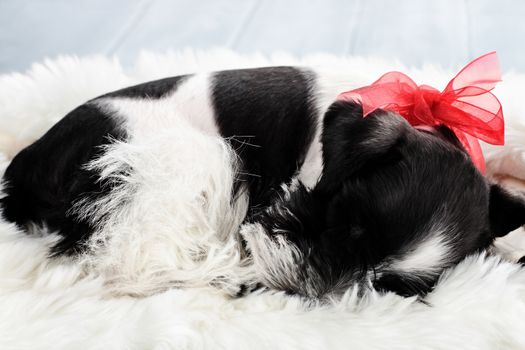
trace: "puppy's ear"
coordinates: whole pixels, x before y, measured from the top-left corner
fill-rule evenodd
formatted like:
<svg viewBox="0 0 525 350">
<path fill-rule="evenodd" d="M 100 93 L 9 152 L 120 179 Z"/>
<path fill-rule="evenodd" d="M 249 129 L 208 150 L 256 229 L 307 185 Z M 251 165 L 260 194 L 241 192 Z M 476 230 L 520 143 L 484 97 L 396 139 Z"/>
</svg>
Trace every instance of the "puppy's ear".
<svg viewBox="0 0 525 350">
<path fill-rule="evenodd" d="M 490 187 L 489 210 L 489 218 L 492 232 L 495 237 L 501 237 L 525 224 L 525 195 L 513 194 L 504 189 L 500 186 L 493 183 Z"/>
<path fill-rule="evenodd" d="M 388 162 L 395 158 L 395 145 L 401 140 L 409 126 L 403 118 L 394 113 L 378 110 L 363 118 L 362 106 L 354 102 L 338 101 L 331 105 L 324 117 L 322 141 L 323 153 L 323 175 L 318 185 L 318 189 L 322 189 L 330 192 L 336 190 L 345 179 L 366 168 L 376 168 L 377 163 Z"/>
</svg>

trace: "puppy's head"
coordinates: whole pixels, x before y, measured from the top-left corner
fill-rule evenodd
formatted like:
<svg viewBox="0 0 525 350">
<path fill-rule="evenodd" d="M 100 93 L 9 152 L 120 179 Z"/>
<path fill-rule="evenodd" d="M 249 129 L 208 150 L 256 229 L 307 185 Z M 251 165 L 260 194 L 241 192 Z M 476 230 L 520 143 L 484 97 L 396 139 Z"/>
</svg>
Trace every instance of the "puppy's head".
<svg viewBox="0 0 525 350">
<path fill-rule="evenodd" d="M 361 106 L 346 102 L 335 102 L 325 116 L 322 137 L 324 166 L 322 177 L 314 189 L 308 190 L 297 182 L 288 187 L 272 207 L 244 232 L 255 261 L 265 278 L 264 283 L 270 287 L 316 297 L 343 290 L 355 281 L 371 281 L 377 289 L 396 291 L 403 296 L 427 292 L 433 285 L 443 270 L 458 262 L 467 255 L 487 247 L 495 237 L 503 235 L 525 223 L 525 201 L 488 182 L 477 170 L 453 133 L 444 126 L 430 130 L 420 130 L 412 127 L 400 116 L 395 113 L 379 110 L 363 119 Z"/>
</svg>

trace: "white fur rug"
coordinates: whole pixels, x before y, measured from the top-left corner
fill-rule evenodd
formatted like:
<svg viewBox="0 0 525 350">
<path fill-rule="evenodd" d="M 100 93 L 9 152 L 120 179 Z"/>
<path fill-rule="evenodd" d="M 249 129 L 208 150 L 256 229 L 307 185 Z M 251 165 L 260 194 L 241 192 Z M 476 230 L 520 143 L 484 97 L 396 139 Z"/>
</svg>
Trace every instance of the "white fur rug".
<svg viewBox="0 0 525 350">
<path fill-rule="evenodd" d="M 357 290 L 349 290 L 342 300 L 335 300 L 329 305 L 307 305 L 299 299 L 279 293 L 261 293 L 238 299 L 231 299 L 213 289 L 173 290 L 143 299 L 105 297 L 100 279 L 85 274 L 70 263 L 45 260 L 46 247 L 53 242 L 51 237 L 27 237 L 8 224 L 0 222 L 0 349 L 277 349 L 525 349 L 525 268 L 497 257 L 473 256 L 446 273 L 424 303 L 390 294 L 368 294 L 361 298 L 357 298 Z M 132 69 L 124 70 L 116 60 L 103 57 L 76 58 L 65 57 L 35 65 L 26 73 L 0 76 L 0 147 L 2 166 L 21 148 L 39 136 L 72 108 L 88 99 L 108 91 L 147 80 L 196 71 L 281 64 L 325 65 L 336 71 L 351 70 L 362 73 L 360 85 L 369 84 L 386 71 L 396 69 L 409 73 L 416 81 L 442 87 L 454 74 L 430 65 L 418 70 L 408 69 L 400 64 L 374 59 L 336 57 L 328 55 L 316 55 L 299 60 L 283 54 L 267 58 L 257 55 L 243 57 L 226 50 L 202 53 L 190 51 L 160 55 L 143 52 Z M 500 148 L 487 148 L 489 173 L 507 184 L 521 186 L 525 177 L 525 109 L 522 96 L 525 76 L 509 72 L 496 92 L 503 104 L 507 123 L 507 146 Z M 525 254 L 525 232 L 518 230 L 499 242 L 496 249 L 505 259 L 515 260 Z"/>
</svg>

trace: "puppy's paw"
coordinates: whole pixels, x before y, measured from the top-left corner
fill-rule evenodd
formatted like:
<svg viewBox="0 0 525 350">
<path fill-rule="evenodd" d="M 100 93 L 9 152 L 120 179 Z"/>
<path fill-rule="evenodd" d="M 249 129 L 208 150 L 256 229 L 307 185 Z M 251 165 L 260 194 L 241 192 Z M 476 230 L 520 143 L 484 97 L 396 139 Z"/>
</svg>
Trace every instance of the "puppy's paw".
<svg viewBox="0 0 525 350">
<path fill-rule="evenodd" d="M 251 254 L 258 280 L 265 286 L 272 289 L 281 290 L 297 293 L 302 285 L 306 284 L 306 281 L 301 281 L 301 276 L 300 267 L 304 258 L 297 246 L 288 240 L 284 234 L 275 234 L 274 230 L 268 230 L 260 223 L 252 223 L 243 225 L 240 232 L 242 237 L 245 241 L 248 250 Z"/>
<path fill-rule="evenodd" d="M 325 285 L 317 267 L 312 264 L 312 258 L 316 253 L 316 248 L 312 241 L 312 229 L 316 229 L 315 218 L 311 210 L 313 204 L 308 191 L 299 181 L 294 181 L 290 184 L 283 185 L 276 195 L 273 202 L 270 206 L 253 218 L 251 223 L 244 224 L 241 228 L 240 233 L 252 258 L 259 281 L 265 286 L 269 288 L 306 296 L 319 296 L 324 293 Z"/>
</svg>

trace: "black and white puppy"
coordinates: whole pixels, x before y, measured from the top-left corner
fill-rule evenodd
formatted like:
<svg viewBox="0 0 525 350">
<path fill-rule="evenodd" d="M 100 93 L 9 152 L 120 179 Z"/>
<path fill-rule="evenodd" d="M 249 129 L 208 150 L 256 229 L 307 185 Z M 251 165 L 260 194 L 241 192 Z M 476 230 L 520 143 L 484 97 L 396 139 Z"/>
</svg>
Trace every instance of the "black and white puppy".
<svg viewBox="0 0 525 350">
<path fill-rule="evenodd" d="M 493 240 L 525 224 L 525 200 L 490 183 L 478 172 L 452 132 L 443 126 L 430 132 L 416 129 L 395 113 L 379 110 L 364 119 L 359 104 L 335 101 L 337 94 L 350 88 L 348 79 L 342 85 L 314 70 L 285 67 L 271 67 L 173 77 L 130 87 L 98 97 L 71 111 L 44 135 L 16 156 L 4 174 L 4 196 L 1 203 L 4 218 L 32 233 L 48 232 L 56 237 L 51 256 L 71 256 L 90 272 L 102 275 L 113 294 L 146 295 L 170 288 L 212 285 L 234 294 L 260 286 L 317 298 L 342 293 L 352 284 L 360 283 L 406 295 L 428 292 L 444 270 L 471 254 L 487 248 Z"/>
</svg>

